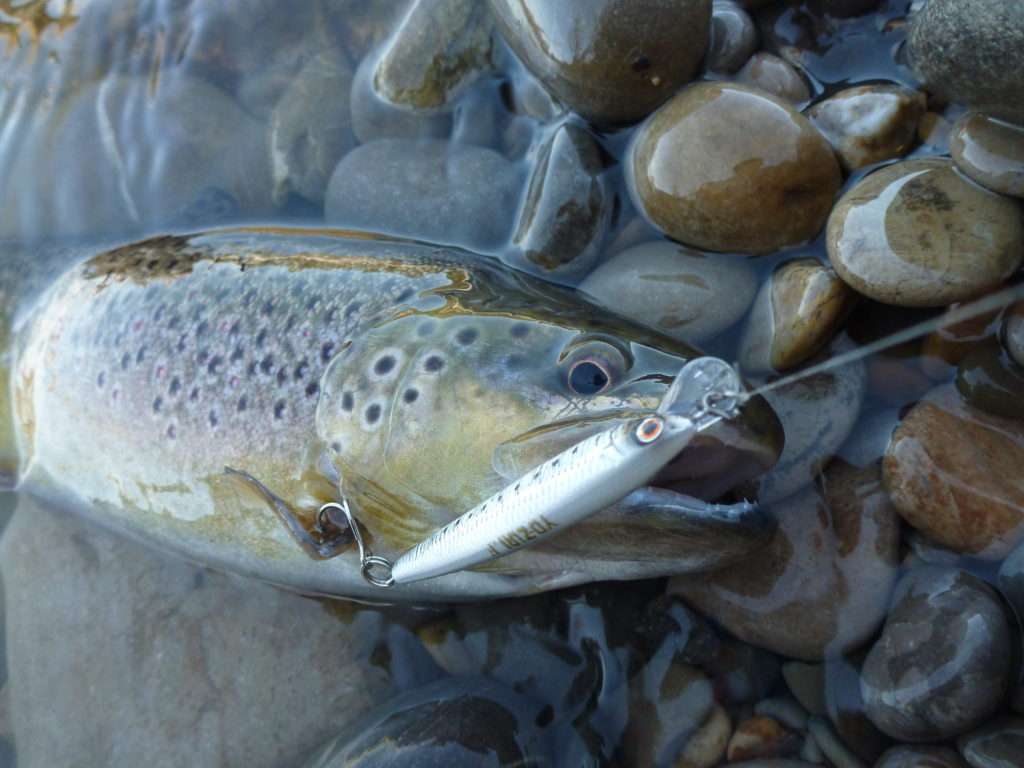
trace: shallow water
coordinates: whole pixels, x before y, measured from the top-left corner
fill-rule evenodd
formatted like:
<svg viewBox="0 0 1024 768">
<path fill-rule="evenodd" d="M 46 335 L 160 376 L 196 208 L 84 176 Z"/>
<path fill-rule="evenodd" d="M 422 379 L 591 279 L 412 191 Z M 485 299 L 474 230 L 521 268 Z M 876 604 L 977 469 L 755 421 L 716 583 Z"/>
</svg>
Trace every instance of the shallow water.
<svg viewBox="0 0 1024 768">
<path fill-rule="evenodd" d="M 166 556 L 23 497 L 5 493 L 0 564 L 4 587 L 4 680 L 0 698 L 0 765 L 302 765 L 310 755 L 365 711 L 403 691 L 454 677 L 487 676 L 527 698 L 556 765 L 664 765 L 673 744 L 714 730 L 717 716 L 735 725 L 753 716 L 759 702 L 790 695 L 779 666 L 793 661 L 746 643 L 667 598 L 665 580 L 596 585 L 483 606 L 382 608 L 303 597 Z M 257 0 L 205 4 L 186 0 L 95 0 L 63 3 L 3 0 L 0 11 L 0 242 L 122 243 L 148 236 L 244 223 L 309 225 L 324 223 L 324 194 L 332 166 L 359 143 L 333 97 L 346 101 L 361 62 L 393 31 L 405 3 L 331 0 L 294 5 Z M 875 14 L 844 20 L 823 17 L 805 3 L 781 3 L 758 14 L 763 47 L 803 67 L 815 102 L 847 86 L 883 81 L 916 86 L 912 73 L 900 63 L 909 0 L 884 0 Z M 464 146 L 488 146 L 504 158 L 510 197 L 517 202 L 550 125 L 512 102 L 534 86 L 508 50 L 497 51 L 498 68 L 470 84 L 447 112 L 420 117 L 400 130 L 452 140 L 452 157 Z M 859 408 L 840 435 L 819 434 L 820 467 L 834 454 L 841 465 L 869 469 L 879 460 L 894 426 L 929 391 L 954 379 L 957 367 L 927 354 L 919 338 L 861 362 Z M 891 742 L 864 718 L 856 674 L 876 632 L 821 665 L 823 718 L 832 721 L 866 766 Z M 592 131 L 599 147 L 611 218 L 595 264 L 637 243 L 663 239 L 635 210 L 625 187 L 623 162 L 633 129 Z M 477 216 L 456 212 L 434 240 L 530 268 L 511 248 L 511 214 L 499 196 Z M 863 300 L 824 355 L 856 348 L 938 315 L 940 310 L 899 309 Z M 954 564 L 995 585 L 999 562 L 959 556 L 913 539 L 904 524 L 899 570 L 927 561 Z M 759 286 L 795 255 L 827 262 L 824 232 L 812 242 L 751 260 Z M 744 318 L 699 343 L 708 354 L 738 359 Z M 807 610 L 826 612 L 833 597 L 797 566 L 788 590 L 807 593 Z M 759 611 L 793 596 L 784 592 L 742 597 Z M 792 396 L 790 409 L 821 409 L 811 387 Z M 273 149 L 282 134 L 307 135 L 292 156 Z M 328 73 L 307 91 L 292 87 L 317 66 Z M 838 611 L 880 610 L 842 594 Z M 962 343 L 977 345 L 997 332 L 993 321 Z M 845 176 L 844 192 L 878 167 L 871 165 Z M 476 180 L 481 196 L 505 181 L 487 175 Z M 928 157 L 944 150 L 918 142 L 908 157 Z M 781 496 L 790 502 L 814 484 L 801 482 Z M 553 280 L 576 285 L 586 272 L 552 276 Z M 328 214 L 331 227 L 368 226 Z M 427 201 L 412 194 L 404 206 L 413 211 Z M 861 545 L 857 533 L 835 547 Z M 325 130 L 341 119 L 345 130 Z M 952 120 L 962 109 L 944 107 Z"/>
</svg>

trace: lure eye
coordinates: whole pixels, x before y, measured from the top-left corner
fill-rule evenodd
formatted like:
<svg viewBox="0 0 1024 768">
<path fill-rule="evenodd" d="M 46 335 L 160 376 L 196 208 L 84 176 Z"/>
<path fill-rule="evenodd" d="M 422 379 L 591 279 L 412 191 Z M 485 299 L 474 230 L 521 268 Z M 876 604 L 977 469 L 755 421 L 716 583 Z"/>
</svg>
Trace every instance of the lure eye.
<svg viewBox="0 0 1024 768">
<path fill-rule="evenodd" d="M 601 393 L 609 386 L 611 379 L 609 372 L 598 362 L 594 360 L 582 360 L 573 364 L 569 370 L 568 377 L 568 386 L 577 395 L 595 395 Z"/>
<path fill-rule="evenodd" d="M 647 417 L 638 426 L 635 435 L 639 443 L 644 444 L 648 444 L 654 442 L 662 434 L 664 426 L 663 421 L 657 417 Z"/>
</svg>

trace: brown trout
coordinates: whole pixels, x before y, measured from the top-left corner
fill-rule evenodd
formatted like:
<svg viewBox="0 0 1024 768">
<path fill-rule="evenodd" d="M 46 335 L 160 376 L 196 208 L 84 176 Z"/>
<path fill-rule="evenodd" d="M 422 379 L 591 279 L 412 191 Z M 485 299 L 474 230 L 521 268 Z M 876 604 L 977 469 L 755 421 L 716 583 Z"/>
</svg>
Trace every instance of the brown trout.
<svg viewBox="0 0 1024 768">
<path fill-rule="evenodd" d="M 655 407 L 692 349 L 589 305 L 581 296 L 456 249 L 319 231 L 253 229 L 154 239 L 81 258 L 15 317 L 5 360 L 9 378 L 2 450 L 14 487 L 87 515 L 98 522 L 214 567 L 240 572 L 308 593 L 396 600 L 465 600 L 524 593 L 594 580 L 642 578 L 717 567 L 752 552 L 772 531 L 762 512 L 729 520 L 694 510 L 681 493 L 707 500 L 737 497 L 778 458 L 782 442 L 780 426 L 764 400 L 752 399 L 740 415 L 701 434 L 652 484 L 571 530 L 480 568 L 381 592 L 362 581 L 355 549 L 318 561 L 301 548 L 266 493 L 225 467 L 235 468 L 258 480 L 309 531 L 321 504 L 338 500 L 338 481 L 375 552 L 393 557 L 507 484 L 507 475 L 534 466 L 594 429 Z M 9 306 L 26 294 L 10 287 L 19 270 L 9 262 L 1 299 Z"/>
</svg>

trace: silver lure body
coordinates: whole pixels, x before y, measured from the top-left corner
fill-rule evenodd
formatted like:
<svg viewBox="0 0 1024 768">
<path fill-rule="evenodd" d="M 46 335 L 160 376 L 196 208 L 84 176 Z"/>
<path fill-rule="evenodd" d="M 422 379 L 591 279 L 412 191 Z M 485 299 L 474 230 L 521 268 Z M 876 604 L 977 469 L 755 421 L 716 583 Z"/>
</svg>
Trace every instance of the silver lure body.
<svg viewBox="0 0 1024 768">
<path fill-rule="evenodd" d="M 700 428 L 687 416 L 668 414 L 633 420 L 592 436 L 550 459 L 526 475 L 446 525 L 399 557 L 392 566 L 391 577 L 395 584 L 409 583 L 465 569 L 511 553 L 526 545 L 551 536 L 622 499 L 638 487 L 647 483 L 669 462 L 683 450 Z"/>
</svg>

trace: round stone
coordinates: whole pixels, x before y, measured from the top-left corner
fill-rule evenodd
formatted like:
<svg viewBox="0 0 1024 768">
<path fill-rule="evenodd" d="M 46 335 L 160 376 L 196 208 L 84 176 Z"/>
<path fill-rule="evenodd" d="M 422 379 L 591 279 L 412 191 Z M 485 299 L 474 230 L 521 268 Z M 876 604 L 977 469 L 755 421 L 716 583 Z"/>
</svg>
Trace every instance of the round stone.
<svg viewBox="0 0 1024 768">
<path fill-rule="evenodd" d="M 832 270 L 815 259 L 809 258 L 787 262 L 775 270 L 759 292 L 747 321 L 739 352 L 741 367 L 748 372 L 772 370 L 783 371 L 801 364 L 828 344 L 853 306 L 856 295 Z"/>
<path fill-rule="evenodd" d="M 825 471 L 824 494 L 813 487 L 770 507 L 778 521 L 778 531 L 764 549 L 739 564 L 706 574 L 674 577 L 669 589 L 743 640 L 788 657 L 816 660 L 855 649 L 870 638 L 884 619 L 889 594 L 895 579 L 900 537 L 898 520 L 879 483 L 877 469 L 859 470 L 835 462 Z"/>
<path fill-rule="evenodd" d="M 733 83 L 711 82 L 689 86 L 670 100 L 639 129 L 629 152 L 631 191 L 635 205 L 657 226 L 673 239 L 707 250 L 761 254 L 806 241 L 818 233 L 831 208 L 841 180 L 840 168 L 829 145 L 807 120 L 784 101 L 755 89 Z"/>
<path fill-rule="evenodd" d="M 799 752 L 803 739 L 798 735 L 786 729 L 783 725 L 773 718 L 764 716 L 756 716 L 740 723 L 730 738 L 726 755 L 729 762 L 762 758 L 795 756 Z"/>
<path fill-rule="evenodd" d="M 806 82 L 789 62 L 771 53 L 759 52 L 753 55 L 735 76 L 738 82 L 754 87 L 792 103 L 806 102 L 810 97 L 810 91 Z"/>
<path fill-rule="evenodd" d="M 522 61 L 556 97 L 585 119 L 603 125 L 627 124 L 644 118 L 696 75 L 708 46 L 712 0 L 568 0 L 554 4 L 546 0 L 490 0 L 501 33 Z"/>
<path fill-rule="evenodd" d="M 1021 760 L 1024 755 L 1024 718 L 1003 718 L 998 721 L 960 739 L 959 746 L 962 753 L 972 768 L 1015 768 L 1021 764 Z"/>
<path fill-rule="evenodd" d="M 908 37 L 908 57 L 913 68 L 927 90 L 946 99 L 1007 119 L 1024 122 L 1024 4 L 1002 0 L 930 0 L 912 17 Z"/>
<path fill-rule="evenodd" d="M 452 117 L 450 112 L 403 109 L 382 98 L 373 86 L 373 78 L 377 61 L 377 54 L 370 54 L 365 57 L 356 70 L 350 92 L 350 114 L 353 132 L 358 141 L 364 144 L 387 138 L 401 139 L 448 138 L 452 129 Z"/>
<path fill-rule="evenodd" d="M 813 124 L 823 133 L 835 150 L 845 169 L 852 170 L 905 155 L 913 145 L 918 124 L 926 109 L 925 94 L 897 85 L 868 85 L 846 89 L 812 106 L 806 113 Z"/>
<path fill-rule="evenodd" d="M 955 164 L 969 177 L 995 192 L 1018 197 L 1024 197 L 1024 128 L 977 113 L 968 113 L 960 118 L 953 126 L 950 142 L 950 151 Z"/>
<path fill-rule="evenodd" d="M 711 40 L 707 56 L 707 68 L 712 71 L 726 73 L 735 72 L 747 61 L 757 48 L 758 40 L 757 30 L 748 13 L 734 0 L 713 0 Z"/>
<path fill-rule="evenodd" d="M 999 285 L 1019 267 L 1024 256 L 1024 219 L 1016 202 L 979 187 L 958 173 L 950 160 L 934 158 L 898 162 L 868 176 L 843 195 L 829 217 L 827 236 L 828 255 L 838 275 L 858 292 L 883 303 L 909 307 L 943 306 L 975 297 Z"/>
<path fill-rule="evenodd" d="M 955 751 L 947 747 L 921 746 L 898 746 L 890 749 L 885 752 L 873 768 L 969 768 L 963 760 Z"/>
<path fill-rule="evenodd" d="M 1012 360 L 1000 344 L 993 338 L 990 342 L 979 345 L 963 358 L 958 367 L 956 377 L 956 386 L 960 393 L 969 404 L 988 413 L 1011 419 L 1024 419 L 1024 400 L 1021 396 L 1024 391 L 1024 370 Z"/>
<path fill-rule="evenodd" d="M 1017 365 L 1024 367 L 1024 302 L 1018 302 L 1009 309 L 1004 319 L 1002 329 L 1002 339 L 1004 347 L 1010 356 Z"/>
<path fill-rule="evenodd" d="M 749 307 L 757 288 L 756 274 L 748 260 L 735 256 L 701 253 L 670 242 L 655 242 L 640 245 L 621 252 L 595 269 L 579 286 L 579 290 L 598 304 L 680 340 L 695 343 L 712 337 L 734 324 Z"/>
<path fill-rule="evenodd" d="M 988 414 L 965 403 L 952 386 L 944 386 L 931 392 L 909 412 L 894 432 L 883 460 L 883 479 L 894 505 L 904 520 L 933 541 L 955 551 L 993 560 L 1003 559 L 1024 537 L 1024 481 L 1019 470 L 1024 464 L 1024 423 Z"/>
<path fill-rule="evenodd" d="M 882 634 L 865 659 L 861 677 L 861 690 L 868 716 L 877 727 L 895 739 L 907 741 L 942 741 L 971 730 L 998 710 L 1007 689 L 1010 667 L 1010 630 L 998 596 L 986 583 L 964 571 L 927 565 L 912 571 L 898 583 Z"/>
</svg>

